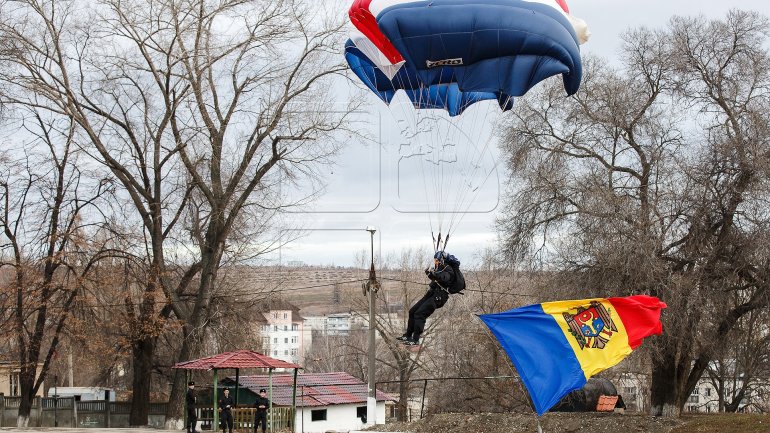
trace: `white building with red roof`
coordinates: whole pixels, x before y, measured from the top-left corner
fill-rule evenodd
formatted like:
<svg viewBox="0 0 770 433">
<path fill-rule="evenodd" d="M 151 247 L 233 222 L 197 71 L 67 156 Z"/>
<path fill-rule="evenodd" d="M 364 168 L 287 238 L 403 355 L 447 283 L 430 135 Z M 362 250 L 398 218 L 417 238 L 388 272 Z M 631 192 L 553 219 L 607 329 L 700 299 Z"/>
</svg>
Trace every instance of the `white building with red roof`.
<svg viewBox="0 0 770 433">
<path fill-rule="evenodd" d="M 348 431 L 364 428 L 366 421 L 366 407 L 368 392 L 367 384 L 345 372 L 335 372 L 333 373 L 313 373 L 299 374 L 297 380 L 297 394 L 296 398 L 297 410 L 295 417 L 295 433 L 323 433 L 329 431 Z M 293 399 L 293 374 L 273 374 L 272 379 L 272 404 L 278 407 L 291 407 Z M 251 396 L 243 395 L 251 392 L 255 398 L 261 388 L 268 389 L 269 379 L 267 375 L 255 375 L 239 377 L 242 401 L 247 402 Z M 388 394 L 378 390 L 377 394 L 376 423 L 385 423 L 385 403 L 395 399 Z M 220 382 L 223 387 L 235 387 L 235 377 L 227 377 Z"/>
</svg>

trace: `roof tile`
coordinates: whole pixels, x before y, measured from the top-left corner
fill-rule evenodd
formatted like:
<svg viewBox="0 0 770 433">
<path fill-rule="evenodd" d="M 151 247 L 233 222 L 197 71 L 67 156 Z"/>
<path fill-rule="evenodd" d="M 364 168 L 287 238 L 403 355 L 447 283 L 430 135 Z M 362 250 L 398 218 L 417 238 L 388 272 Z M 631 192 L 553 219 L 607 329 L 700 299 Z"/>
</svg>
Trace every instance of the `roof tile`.
<svg viewBox="0 0 770 433">
<path fill-rule="evenodd" d="M 297 407 L 310 407 L 340 404 L 349 404 L 366 403 L 368 395 L 368 385 L 349 374 L 344 372 L 336 372 L 332 373 L 313 373 L 299 374 L 297 380 Z M 280 406 L 291 406 L 292 400 L 293 375 L 289 374 L 272 375 L 273 389 L 272 393 L 273 403 Z M 265 375 L 239 376 L 240 385 L 256 393 L 262 388 L 268 388 L 269 376 Z M 377 391 L 376 401 L 391 401 L 395 400 L 392 396 L 381 391 Z M 235 377 L 227 377 L 225 381 L 235 384 Z"/>
<path fill-rule="evenodd" d="M 256 368 L 302 368 L 301 366 L 274 358 L 249 350 L 240 350 L 218 354 L 208 357 L 177 363 L 172 368 L 183 369 L 207 370 L 214 369 Z"/>
</svg>

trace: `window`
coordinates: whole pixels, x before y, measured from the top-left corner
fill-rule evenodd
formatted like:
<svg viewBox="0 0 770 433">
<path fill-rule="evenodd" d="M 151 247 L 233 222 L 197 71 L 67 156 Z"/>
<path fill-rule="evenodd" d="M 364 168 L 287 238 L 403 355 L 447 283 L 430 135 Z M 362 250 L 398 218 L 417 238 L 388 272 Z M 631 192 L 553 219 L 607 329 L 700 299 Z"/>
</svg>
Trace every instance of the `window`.
<svg viewBox="0 0 770 433">
<path fill-rule="evenodd" d="M 298 351 L 296 350 L 298 349 L 291 349 L 291 354 L 292 356 L 296 356 Z"/>
<path fill-rule="evenodd" d="M 699 393 L 699 388 L 695 387 L 692 392 L 692 395 L 698 395 Z"/>
<path fill-rule="evenodd" d="M 289 340 L 287 336 L 285 339 L 284 337 L 284 343 L 287 344 L 288 344 Z"/>
<path fill-rule="evenodd" d="M 288 314 L 286 313 L 284 313 L 283 316 L 284 319 L 287 319 L 288 318 Z"/>
<path fill-rule="evenodd" d="M 327 419 L 327 410 L 325 409 L 322 409 L 318 410 L 312 410 L 311 413 L 311 420 L 312 422 L 319 421 L 326 421 Z"/>
<path fill-rule="evenodd" d="M 10 396 L 19 396 L 20 394 L 19 375 L 19 373 L 11 373 L 9 379 L 9 384 Z"/>
<path fill-rule="evenodd" d="M 699 400 L 698 399 L 698 395 L 692 395 L 688 398 L 687 402 L 690 403 L 695 403 L 697 404 Z"/>
<path fill-rule="evenodd" d="M 636 387 L 632 387 L 624 387 L 623 389 L 625 394 L 632 395 L 636 395 Z"/>
<path fill-rule="evenodd" d="M 276 350 L 274 350 L 274 356 L 277 356 L 278 355 L 278 351 Z"/>
<path fill-rule="evenodd" d="M 704 391 L 705 396 L 711 396 L 711 388 L 705 388 Z"/>
<path fill-rule="evenodd" d="M 284 331 L 288 331 L 288 325 L 284 325 Z"/>
<path fill-rule="evenodd" d="M 286 349 L 284 355 L 287 356 L 289 355 L 289 351 L 290 350 Z"/>
<path fill-rule="evenodd" d="M 298 337 L 294 336 L 293 335 L 291 342 L 293 343 L 297 343 L 298 341 Z"/>
<path fill-rule="evenodd" d="M 293 324 L 292 326 L 292 330 L 295 331 L 297 331 L 299 329 L 298 324 Z"/>
<path fill-rule="evenodd" d="M 276 336 L 274 339 L 274 344 L 277 344 L 278 343 L 278 339 Z"/>
<path fill-rule="evenodd" d="M 273 313 L 274 320 L 275 319 L 279 318 L 278 317 L 278 313 Z"/>
<path fill-rule="evenodd" d="M 361 419 L 364 422 L 366 422 L 367 412 L 367 407 L 365 406 L 358 406 L 356 409 L 356 417 Z"/>
<path fill-rule="evenodd" d="M 278 331 L 278 326 L 276 325 L 274 325 L 274 331 Z"/>
</svg>

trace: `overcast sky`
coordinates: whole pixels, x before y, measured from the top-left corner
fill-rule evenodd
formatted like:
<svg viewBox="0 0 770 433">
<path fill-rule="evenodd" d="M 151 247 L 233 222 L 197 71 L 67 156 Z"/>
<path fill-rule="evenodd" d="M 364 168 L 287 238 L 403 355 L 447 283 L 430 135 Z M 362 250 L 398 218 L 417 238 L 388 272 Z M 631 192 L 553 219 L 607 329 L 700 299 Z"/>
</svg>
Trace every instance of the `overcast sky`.
<svg viewBox="0 0 770 433">
<path fill-rule="evenodd" d="M 494 104 L 476 104 L 462 115 L 459 124 L 419 128 L 436 131 L 433 137 L 411 138 L 416 120 L 435 121 L 431 116 L 416 116 L 411 108 L 396 104 L 388 108 L 371 94 L 356 91 L 353 83 L 345 83 L 356 97 L 364 97 L 369 111 L 360 114 L 361 127 L 372 142 L 349 142 L 338 159 L 336 166 L 328 170 L 326 193 L 312 206 L 313 210 L 288 216 L 290 226 L 306 228 L 305 235 L 279 251 L 273 259 L 284 264 L 294 260 L 316 265 L 354 265 L 356 254 L 369 249 L 369 234 L 363 230 L 368 226 L 376 227 L 375 250 L 385 256 L 407 248 L 431 250 L 431 227 L 436 228 L 440 218 L 437 214 L 418 213 L 435 205 L 430 198 L 436 195 L 431 182 L 440 179 L 445 185 L 437 191 L 449 196 L 448 209 L 471 209 L 454 228 L 447 249 L 468 265 L 473 266 L 481 249 L 495 247 L 494 219 L 499 216 L 500 197 L 504 192 L 504 167 L 497 165 L 497 146 L 490 127 L 501 114 Z M 722 17 L 731 8 L 755 10 L 770 17 L 770 2 L 757 0 L 718 1 L 714 0 L 568 0 L 571 13 L 587 22 L 593 36 L 582 48 L 582 52 L 605 57 L 611 64 L 617 61 L 621 34 L 631 26 L 664 27 L 672 15 L 704 15 L 708 17 Z M 440 148 L 443 167 L 457 167 L 439 176 L 425 160 L 438 143 L 451 143 Z M 477 191 L 462 198 L 456 192 L 461 188 Z M 444 228 L 451 217 L 444 214 Z M 410 144 L 418 141 L 424 144 L 416 146 Z"/>
</svg>

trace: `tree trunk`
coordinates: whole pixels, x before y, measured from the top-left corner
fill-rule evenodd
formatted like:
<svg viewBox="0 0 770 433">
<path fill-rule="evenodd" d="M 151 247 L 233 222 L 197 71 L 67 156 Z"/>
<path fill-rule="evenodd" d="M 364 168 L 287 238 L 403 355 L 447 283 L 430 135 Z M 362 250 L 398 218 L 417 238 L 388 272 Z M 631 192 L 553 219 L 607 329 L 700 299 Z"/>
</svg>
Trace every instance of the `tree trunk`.
<svg viewBox="0 0 770 433">
<path fill-rule="evenodd" d="M 22 428 L 28 427 L 32 404 L 35 396 L 34 382 L 36 371 L 36 364 L 28 364 L 28 366 L 22 366 L 19 376 L 19 385 L 21 400 L 19 406 L 17 421 L 17 427 Z"/>
<path fill-rule="evenodd" d="M 677 417 L 681 414 L 681 409 L 680 400 L 683 404 L 684 399 L 680 398 L 679 391 L 681 388 L 682 375 L 678 371 L 678 366 L 671 345 L 667 345 L 664 341 L 660 341 L 664 352 L 661 356 L 653 360 L 652 366 L 651 387 L 651 405 L 650 414 L 654 416 Z M 668 340 L 665 336 L 661 336 L 661 340 Z"/>
<path fill-rule="evenodd" d="M 129 422 L 129 426 L 146 426 L 149 424 L 150 388 L 153 366 L 153 362 L 155 350 L 155 337 L 147 336 L 145 338 L 135 341 L 132 348 L 133 364 L 133 382 L 132 380 L 133 394 Z"/>
<path fill-rule="evenodd" d="M 166 412 L 165 429 L 176 429 L 183 425 L 184 419 L 184 401 L 186 389 L 185 376 L 184 370 L 174 369 L 172 387 Z M 183 330 L 183 340 L 181 349 L 177 358 L 177 362 L 187 361 L 194 358 L 194 348 L 200 346 L 197 342 L 195 335 L 191 335 L 191 330 L 200 329 L 197 319 L 194 323 L 185 323 Z"/>
<path fill-rule="evenodd" d="M 408 363 L 403 361 L 398 361 L 399 369 L 399 380 L 401 381 L 399 384 L 399 410 L 397 413 L 397 420 L 401 422 L 406 422 L 408 419 L 409 382 L 407 382 L 409 377 L 408 370 Z"/>
<path fill-rule="evenodd" d="M 724 381 L 721 375 L 718 379 L 719 388 L 718 389 L 718 412 L 725 412 L 725 390 Z M 721 368 L 720 369 L 720 373 L 722 373 Z"/>
<path fill-rule="evenodd" d="M 186 318 L 183 328 L 184 337 L 177 361 L 178 362 L 189 360 L 200 353 L 205 325 L 209 318 L 209 307 L 224 247 L 224 243 L 226 238 L 221 227 L 213 223 L 208 229 L 205 237 L 206 243 L 201 252 L 201 269 L 200 280 L 195 299 L 195 305 L 190 315 Z M 170 398 L 166 413 L 166 425 L 168 429 L 180 423 L 184 418 L 183 412 L 184 408 L 183 400 L 186 387 L 184 373 L 178 370 L 174 372 Z"/>
</svg>

